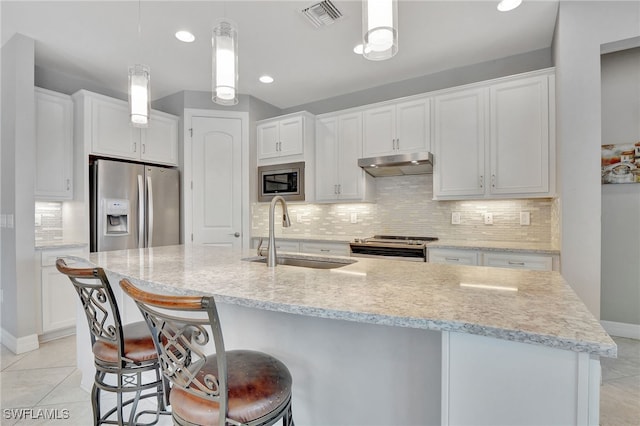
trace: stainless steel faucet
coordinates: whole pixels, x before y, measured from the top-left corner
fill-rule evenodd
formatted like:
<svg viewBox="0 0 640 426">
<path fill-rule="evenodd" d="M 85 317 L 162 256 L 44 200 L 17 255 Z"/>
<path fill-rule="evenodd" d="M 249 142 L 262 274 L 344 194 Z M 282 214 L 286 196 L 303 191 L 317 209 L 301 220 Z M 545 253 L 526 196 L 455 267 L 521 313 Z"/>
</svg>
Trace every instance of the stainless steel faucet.
<svg viewBox="0 0 640 426">
<path fill-rule="evenodd" d="M 281 196 L 274 196 L 271 201 L 269 213 L 269 242 L 267 258 L 267 267 L 275 267 L 277 263 L 276 262 L 276 251 L 274 231 L 274 213 L 277 202 L 281 203 L 283 211 L 282 222 L 283 227 L 291 227 L 287 206 L 285 199 Z"/>
</svg>

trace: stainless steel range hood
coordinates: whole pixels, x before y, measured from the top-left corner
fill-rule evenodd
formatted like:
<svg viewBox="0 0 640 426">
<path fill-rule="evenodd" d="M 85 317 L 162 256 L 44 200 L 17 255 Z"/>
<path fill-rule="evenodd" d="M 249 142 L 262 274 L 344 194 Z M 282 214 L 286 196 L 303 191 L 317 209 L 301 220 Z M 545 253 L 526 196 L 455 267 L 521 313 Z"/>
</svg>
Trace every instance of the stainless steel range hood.
<svg viewBox="0 0 640 426">
<path fill-rule="evenodd" d="M 357 164 L 373 177 L 381 177 L 406 175 L 429 174 L 433 173 L 433 155 L 429 152 L 412 153 L 392 155 L 359 159 Z"/>
</svg>

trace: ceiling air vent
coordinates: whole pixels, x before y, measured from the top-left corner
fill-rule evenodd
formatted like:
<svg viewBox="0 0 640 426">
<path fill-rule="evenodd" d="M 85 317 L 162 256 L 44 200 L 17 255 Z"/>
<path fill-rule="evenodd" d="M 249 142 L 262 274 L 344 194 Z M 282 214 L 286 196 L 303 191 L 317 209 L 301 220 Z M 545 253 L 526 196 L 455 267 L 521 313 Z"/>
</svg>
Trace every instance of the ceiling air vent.
<svg viewBox="0 0 640 426">
<path fill-rule="evenodd" d="M 302 10 L 302 14 L 311 22 L 314 27 L 318 28 L 329 25 L 343 16 L 342 14 L 332 2 L 328 0 L 324 0 L 324 1 L 314 4 Z"/>
</svg>

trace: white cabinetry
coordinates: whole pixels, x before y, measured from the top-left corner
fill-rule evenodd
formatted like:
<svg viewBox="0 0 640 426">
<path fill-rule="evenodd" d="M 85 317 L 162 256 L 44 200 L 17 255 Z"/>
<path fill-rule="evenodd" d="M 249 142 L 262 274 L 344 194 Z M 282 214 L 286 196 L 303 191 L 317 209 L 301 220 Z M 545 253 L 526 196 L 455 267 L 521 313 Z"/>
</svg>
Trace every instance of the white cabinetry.
<svg viewBox="0 0 640 426">
<path fill-rule="evenodd" d="M 479 265 L 479 252 L 475 250 L 445 249 L 433 248 L 428 248 L 428 263 L 441 263 L 463 265 Z"/>
<path fill-rule="evenodd" d="M 348 243 L 330 242 L 309 242 L 303 241 L 300 246 L 300 250 L 302 253 L 317 254 L 337 256 L 349 256 L 350 252 Z"/>
<path fill-rule="evenodd" d="M 478 85 L 440 94 L 434 98 L 434 198 L 441 199 L 540 197 L 551 197 L 555 195 L 555 178 L 554 107 L 553 74 L 539 72 Z"/>
<path fill-rule="evenodd" d="M 178 159 L 178 117 L 158 111 L 151 111 L 148 128 L 137 128 L 130 125 L 128 104 L 120 100 L 82 90 L 73 95 L 79 105 L 79 111 L 84 122 L 85 140 L 90 141 L 90 154 L 103 156 L 141 161 L 176 166 Z"/>
<path fill-rule="evenodd" d="M 73 103 L 70 96 L 40 88 L 35 88 L 36 141 L 35 194 L 36 199 L 57 200 L 73 199 Z"/>
<path fill-rule="evenodd" d="M 559 255 L 524 252 L 517 252 L 505 250 L 458 249 L 456 248 L 428 248 L 428 262 L 433 263 L 441 263 L 465 265 L 478 265 L 504 268 L 534 270 L 555 271 L 559 270 Z"/>
<path fill-rule="evenodd" d="M 78 297 L 68 277 L 58 272 L 55 266 L 56 258 L 67 256 L 82 256 L 86 254 L 86 250 L 82 248 L 67 248 L 65 249 L 47 249 L 41 251 L 41 258 L 39 259 L 40 269 L 41 323 L 41 333 L 53 337 L 59 337 L 64 335 L 75 333 L 76 315 L 76 304 Z M 73 261 L 67 260 L 68 265 Z"/>
<path fill-rule="evenodd" d="M 364 128 L 364 140 L 363 157 L 369 157 L 430 150 L 430 133 L 429 126 L 430 120 L 429 99 L 422 99 L 400 102 L 368 109 L 363 112 Z"/>
<path fill-rule="evenodd" d="M 257 137 L 257 149 L 258 165 L 300 161 L 305 160 L 304 154 L 308 144 L 313 137 L 313 131 L 314 121 L 313 116 L 305 112 L 300 112 L 259 122 L 256 127 Z"/>
<path fill-rule="evenodd" d="M 550 271 L 553 270 L 553 256 L 549 255 L 519 254 L 509 253 L 484 252 L 482 258 L 482 264 L 486 266 L 506 268 Z"/>
<path fill-rule="evenodd" d="M 369 201 L 373 199 L 374 193 L 374 184 L 373 179 L 357 166 L 357 160 L 362 156 L 362 115 L 359 111 L 340 115 L 318 118 L 316 124 L 316 201 Z"/>
</svg>

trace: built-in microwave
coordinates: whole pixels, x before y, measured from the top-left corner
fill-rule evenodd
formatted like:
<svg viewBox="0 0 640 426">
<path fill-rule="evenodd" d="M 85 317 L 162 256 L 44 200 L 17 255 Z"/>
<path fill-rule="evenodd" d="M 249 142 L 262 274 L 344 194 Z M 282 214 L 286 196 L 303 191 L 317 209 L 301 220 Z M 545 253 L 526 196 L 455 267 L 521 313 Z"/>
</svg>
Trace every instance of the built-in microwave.
<svg viewBox="0 0 640 426">
<path fill-rule="evenodd" d="M 258 167 L 259 186 L 258 201 L 270 201 L 276 195 L 282 196 L 288 201 L 305 201 L 305 195 L 304 182 L 305 166 L 305 162 L 290 163 L 264 166 Z"/>
</svg>

